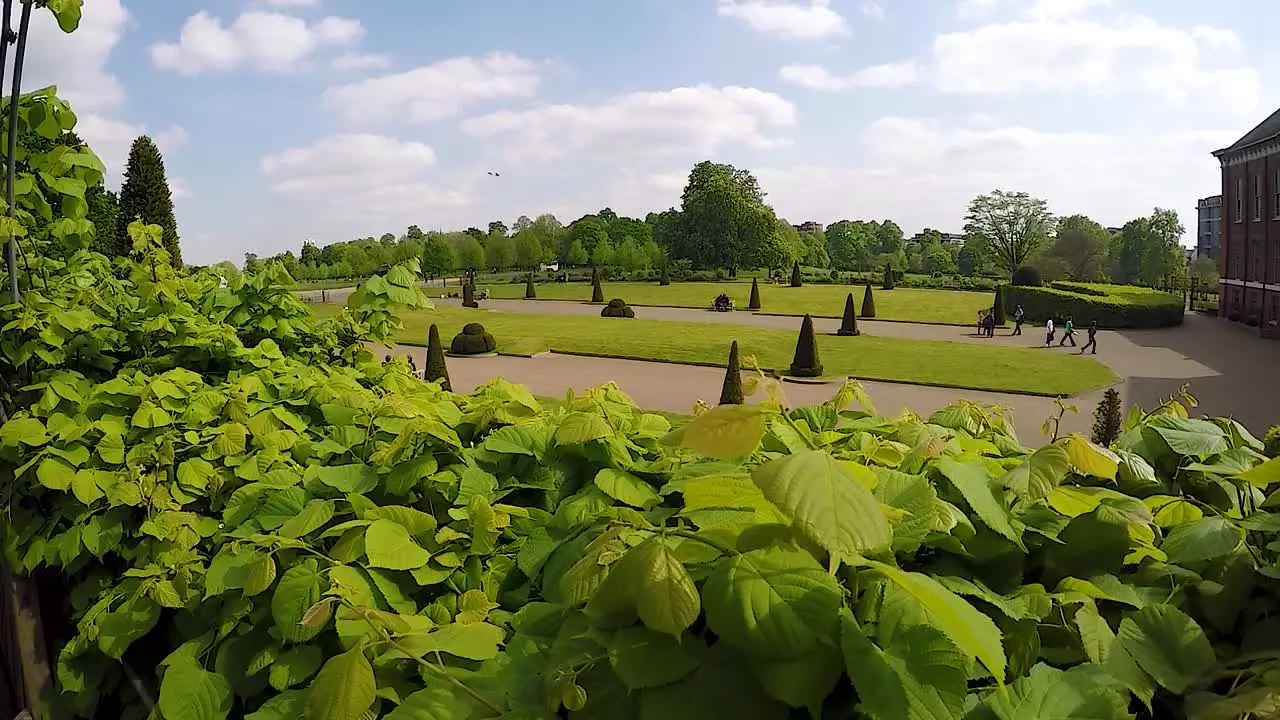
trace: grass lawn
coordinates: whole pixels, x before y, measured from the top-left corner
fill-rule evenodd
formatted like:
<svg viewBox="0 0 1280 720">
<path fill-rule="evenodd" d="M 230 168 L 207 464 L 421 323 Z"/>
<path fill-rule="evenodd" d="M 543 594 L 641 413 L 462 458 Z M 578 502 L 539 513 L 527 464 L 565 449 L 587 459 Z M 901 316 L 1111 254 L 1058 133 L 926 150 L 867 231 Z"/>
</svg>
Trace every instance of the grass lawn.
<svg viewBox="0 0 1280 720">
<path fill-rule="evenodd" d="M 499 352 L 528 355 L 547 350 L 664 361 L 723 365 L 731 342 L 736 339 L 744 356 L 753 355 L 765 368 L 788 369 L 794 352 L 796 332 L 718 323 L 695 323 L 637 319 L 628 320 L 564 315 L 535 315 L 441 306 L 433 310 L 407 313 L 403 318 L 406 327 L 396 337 L 401 343 L 424 345 L 430 323 L 438 324 L 445 347 L 465 322 L 480 322 L 496 337 Z M 1091 359 L 1037 348 L 868 336 L 846 338 L 818 335 L 819 350 L 827 375 L 849 375 L 860 379 L 897 381 L 1045 395 L 1075 395 L 1115 382 L 1116 378 L 1107 367 Z M 342 306 L 316 303 L 312 309 L 319 317 L 331 316 Z"/>
<path fill-rule="evenodd" d="M 939 323 L 974 324 L 978 310 L 991 307 L 994 293 L 905 288 L 886 291 L 873 285 L 873 293 L 878 319 Z M 750 282 L 674 282 L 666 287 L 656 283 L 604 282 L 602 286 L 606 299 L 619 297 L 634 305 L 705 308 L 722 292 L 731 295 L 739 309 L 746 310 L 750 295 Z M 809 284 L 799 288 L 761 283 L 761 312 L 791 315 L 811 314 L 816 316 L 839 317 L 843 312 L 846 295 L 851 291 L 860 310 L 865 289 L 860 285 L 835 285 Z M 537 285 L 538 299 L 590 301 L 590 283 L 544 283 Z M 489 289 L 493 297 L 512 299 L 524 298 L 524 283 L 481 283 L 477 286 Z"/>
</svg>

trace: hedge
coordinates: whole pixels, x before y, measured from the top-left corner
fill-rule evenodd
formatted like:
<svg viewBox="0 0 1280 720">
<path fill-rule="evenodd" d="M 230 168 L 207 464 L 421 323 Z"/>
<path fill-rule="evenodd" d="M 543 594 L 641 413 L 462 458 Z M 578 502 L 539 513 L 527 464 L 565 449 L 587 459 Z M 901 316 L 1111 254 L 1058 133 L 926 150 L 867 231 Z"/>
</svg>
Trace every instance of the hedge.
<svg viewBox="0 0 1280 720">
<path fill-rule="evenodd" d="M 1041 324 L 1052 317 L 1059 323 L 1070 316 L 1077 328 L 1094 321 L 1102 328 L 1117 329 L 1146 329 L 1176 326 L 1184 321 L 1184 300 L 1179 296 L 1139 287 L 1078 283 L 1056 282 L 1050 286 L 1038 287 L 1009 285 L 1004 288 L 1004 308 L 1009 313 L 1021 304 L 1027 321 Z"/>
</svg>

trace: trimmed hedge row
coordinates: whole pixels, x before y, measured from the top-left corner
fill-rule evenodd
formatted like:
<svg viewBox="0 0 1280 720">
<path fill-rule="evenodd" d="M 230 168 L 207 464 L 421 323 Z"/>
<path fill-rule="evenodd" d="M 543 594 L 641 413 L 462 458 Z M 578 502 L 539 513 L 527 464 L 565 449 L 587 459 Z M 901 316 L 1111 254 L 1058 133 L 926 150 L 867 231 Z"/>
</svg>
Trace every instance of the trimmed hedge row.
<svg viewBox="0 0 1280 720">
<path fill-rule="evenodd" d="M 1101 328 L 1116 329 L 1151 329 L 1181 325 L 1184 317 L 1183 299 L 1179 296 L 1144 288 L 1073 283 L 1054 283 L 1051 287 L 1006 286 L 1003 293 L 1005 311 L 1011 314 L 1018 305 L 1022 306 L 1027 322 L 1042 323 L 1052 317 L 1058 323 L 1070 316 L 1078 329 L 1095 320 Z"/>
</svg>

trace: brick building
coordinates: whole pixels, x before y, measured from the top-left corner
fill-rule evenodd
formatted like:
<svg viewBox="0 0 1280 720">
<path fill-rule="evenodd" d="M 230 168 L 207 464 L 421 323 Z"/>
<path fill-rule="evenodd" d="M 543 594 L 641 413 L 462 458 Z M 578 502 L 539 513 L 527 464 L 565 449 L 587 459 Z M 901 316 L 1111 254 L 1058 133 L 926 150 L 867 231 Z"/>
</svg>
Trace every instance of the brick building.
<svg viewBox="0 0 1280 720">
<path fill-rule="evenodd" d="M 1222 168 L 1221 246 L 1217 258 L 1220 275 L 1220 315 L 1233 321 L 1259 327 L 1264 337 L 1280 337 L 1280 109 L 1229 147 L 1213 152 Z"/>
</svg>

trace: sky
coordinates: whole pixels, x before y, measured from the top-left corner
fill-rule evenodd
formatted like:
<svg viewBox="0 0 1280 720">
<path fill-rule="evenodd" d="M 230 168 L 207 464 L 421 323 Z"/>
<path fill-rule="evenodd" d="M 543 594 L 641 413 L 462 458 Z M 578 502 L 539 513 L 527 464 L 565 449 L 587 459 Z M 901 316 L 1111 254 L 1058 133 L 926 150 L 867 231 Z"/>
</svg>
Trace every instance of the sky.
<svg viewBox="0 0 1280 720">
<path fill-rule="evenodd" d="M 1178 209 L 1194 245 L 1196 199 L 1219 193 L 1220 173 L 1210 153 L 1235 141 L 1280 105 L 1280 81 L 1261 70 L 1280 66 L 1280 50 L 1268 37 L 1280 23 L 1280 4 L 1270 0 L 1221 0 L 1215 3 L 1149 0 L 473 0 L 87 0 L 80 30 L 63 36 L 46 12 L 39 15 L 28 50 L 24 90 L 55 84 L 81 117 L 77 130 L 109 166 L 108 186 L 118 187 L 129 145 L 138 134 L 150 134 L 165 154 L 185 260 L 199 264 L 293 250 L 309 239 L 321 244 L 419 227 L 446 230 L 552 212 L 564 223 L 606 207 L 633 217 L 675 206 L 690 168 L 701 160 L 727 162 L 754 172 L 778 214 L 791 222 L 893 218 L 909 235 L 926 227 L 959 233 L 968 201 L 992 189 L 1021 190 L 1046 199 L 1056 215 L 1086 214 L 1110 227 L 1162 207 Z"/>
</svg>

